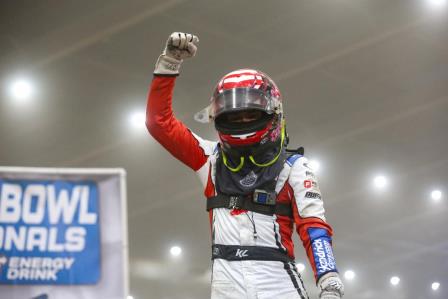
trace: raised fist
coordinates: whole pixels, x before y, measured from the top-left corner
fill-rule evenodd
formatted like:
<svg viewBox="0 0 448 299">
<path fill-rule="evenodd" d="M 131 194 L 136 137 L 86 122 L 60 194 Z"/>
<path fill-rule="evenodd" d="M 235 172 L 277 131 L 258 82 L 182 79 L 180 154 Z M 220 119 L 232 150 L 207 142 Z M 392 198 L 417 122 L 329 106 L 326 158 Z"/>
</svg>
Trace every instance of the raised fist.
<svg viewBox="0 0 448 299">
<path fill-rule="evenodd" d="M 154 73 L 156 74 L 175 75 L 179 73 L 180 66 L 184 58 L 189 58 L 195 56 L 197 49 L 197 44 L 199 41 L 198 37 L 192 34 L 179 32 L 175 32 L 170 35 L 168 39 L 164 50 L 157 61 Z"/>
<path fill-rule="evenodd" d="M 199 41 L 198 37 L 194 35 L 188 33 L 174 32 L 170 36 L 167 41 L 165 50 L 165 54 L 173 58 L 180 60 L 191 57 L 195 56 L 197 50 L 197 46 L 196 46 Z"/>
</svg>

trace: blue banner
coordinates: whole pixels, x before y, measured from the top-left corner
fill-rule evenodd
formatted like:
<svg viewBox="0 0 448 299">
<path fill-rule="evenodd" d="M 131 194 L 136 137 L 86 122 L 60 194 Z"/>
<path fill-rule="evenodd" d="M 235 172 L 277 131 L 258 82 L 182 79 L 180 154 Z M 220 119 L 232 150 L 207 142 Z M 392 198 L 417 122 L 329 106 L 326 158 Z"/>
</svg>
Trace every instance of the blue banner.
<svg viewBox="0 0 448 299">
<path fill-rule="evenodd" d="M 96 284 L 100 278 L 100 261 L 99 193 L 96 183 L 92 181 L 77 182 L 60 180 L 48 181 L 14 180 L 6 180 L 0 179 L 0 284 L 28 285 L 32 284 L 63 285 Z"/>
</svg>

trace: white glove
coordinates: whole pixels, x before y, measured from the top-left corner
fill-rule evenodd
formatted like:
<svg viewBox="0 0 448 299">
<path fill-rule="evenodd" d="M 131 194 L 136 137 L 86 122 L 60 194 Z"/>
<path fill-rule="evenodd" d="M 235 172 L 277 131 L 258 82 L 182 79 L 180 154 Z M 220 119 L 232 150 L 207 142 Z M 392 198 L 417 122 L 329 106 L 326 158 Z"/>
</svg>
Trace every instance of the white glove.
<svg viewBox="0 0 448 299">
<path fill-rule="evenodd" d="M 154 74 L 162 74 L 175 75 L 179 74 L 179 69 L 183 59 L 188 58 L 195 56 L 197 49 L 196 45 L 199 41 L 198 37 L 192 34 L 177 32 L 173 32 L 167 40 L 165 49 L 159 57 L 156 64 Z"/>
<path fill-rule="evenodd" d="M 344 293 L 344 286 L 337 272 L 331 272 L 324 275 L 320 278 L 318 282 L 318 286 L 320 290 L 319 298 L 322 299 L 339 299 L 343 297 Z"/>
</svg>

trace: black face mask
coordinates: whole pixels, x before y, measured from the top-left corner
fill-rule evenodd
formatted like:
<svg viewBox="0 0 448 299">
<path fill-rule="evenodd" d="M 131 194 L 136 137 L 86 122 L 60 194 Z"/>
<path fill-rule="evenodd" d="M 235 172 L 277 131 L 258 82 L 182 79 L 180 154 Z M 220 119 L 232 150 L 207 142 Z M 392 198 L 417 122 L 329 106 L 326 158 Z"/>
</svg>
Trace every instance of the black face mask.
<svg viewBox="0 0 448 299">
<path fill-rule="evenodd" d="M 237 171 L 241 168 L 243 164 L 250 164 L 254 167 L 265 167 L 272 164 L 279 158 L 279 154 L 282 148 L 282 142 L 284 143 L 286 140 L 283 135 L 284 127 L 281 134 L 277 140 L 272 141 L 267 138 L 257 144 L 233 146 L 224 142 L 220 145 L 224 156 L 224 164 L 230 169 Z M 221 128 L 222 122 L 228 128 L 234 128 L 234 131 L 240 130 L 243 125 L 245 130 L 244 132 L 238 134 L 246 134 L 254 132 L 254 128 L 258 126 L 262 130 L 272 121 L 272 130 L 277 130 L 282 124 L 280 123 L 282 120 L 281 116 L 270 115 L 264 112 L 259 119 L 246 123 L 233 123 L 229 125 L 227 121 L 227 117 L 219 119 L 216 126 Z M 249 124 L 249 129 L 247 129 L 246 124 Z M 239 135 L 231 131 L 235 135 Z"/>
<path fill-rule="evenodd" d="M 225 113 L 219 116 L 215 120 L 215 127 L 220 133 L 231 135 L 235 135 L 246 134 L 264 129 L 272 119 L 273 119 L 274 115 L 263 112 L 260 118 L 249 122 L 240 123 L 238 122 L 231 122 L 227 121 L 229 113 Z"/>
</svg>

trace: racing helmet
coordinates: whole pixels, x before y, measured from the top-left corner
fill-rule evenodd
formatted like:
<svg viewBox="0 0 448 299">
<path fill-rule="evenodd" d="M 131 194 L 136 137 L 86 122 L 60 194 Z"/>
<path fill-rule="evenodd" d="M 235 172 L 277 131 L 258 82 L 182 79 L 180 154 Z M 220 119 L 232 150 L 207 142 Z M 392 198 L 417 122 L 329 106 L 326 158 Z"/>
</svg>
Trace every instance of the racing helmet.
<svg viewBox="0 0 448 299">
<path fill-rule="evenodd" d="M 219 80 L 214 90 L 208 107 L 195 115 L 196 120 L 202 122 L 214 121 L 221 142 L 224 148 L 241 148 L 260 145 L 278 143 L 283 137 L 284 131 L 282 101 L 280 91 L 272 79 L 267 75 L 261 71 L 250 69 L 240 69 L 227 74 Z M 232 116 L 242 112 L 249 112 L 252 116 L 249 121 L 241 122 L 232 122 Z"/>
</svg>

